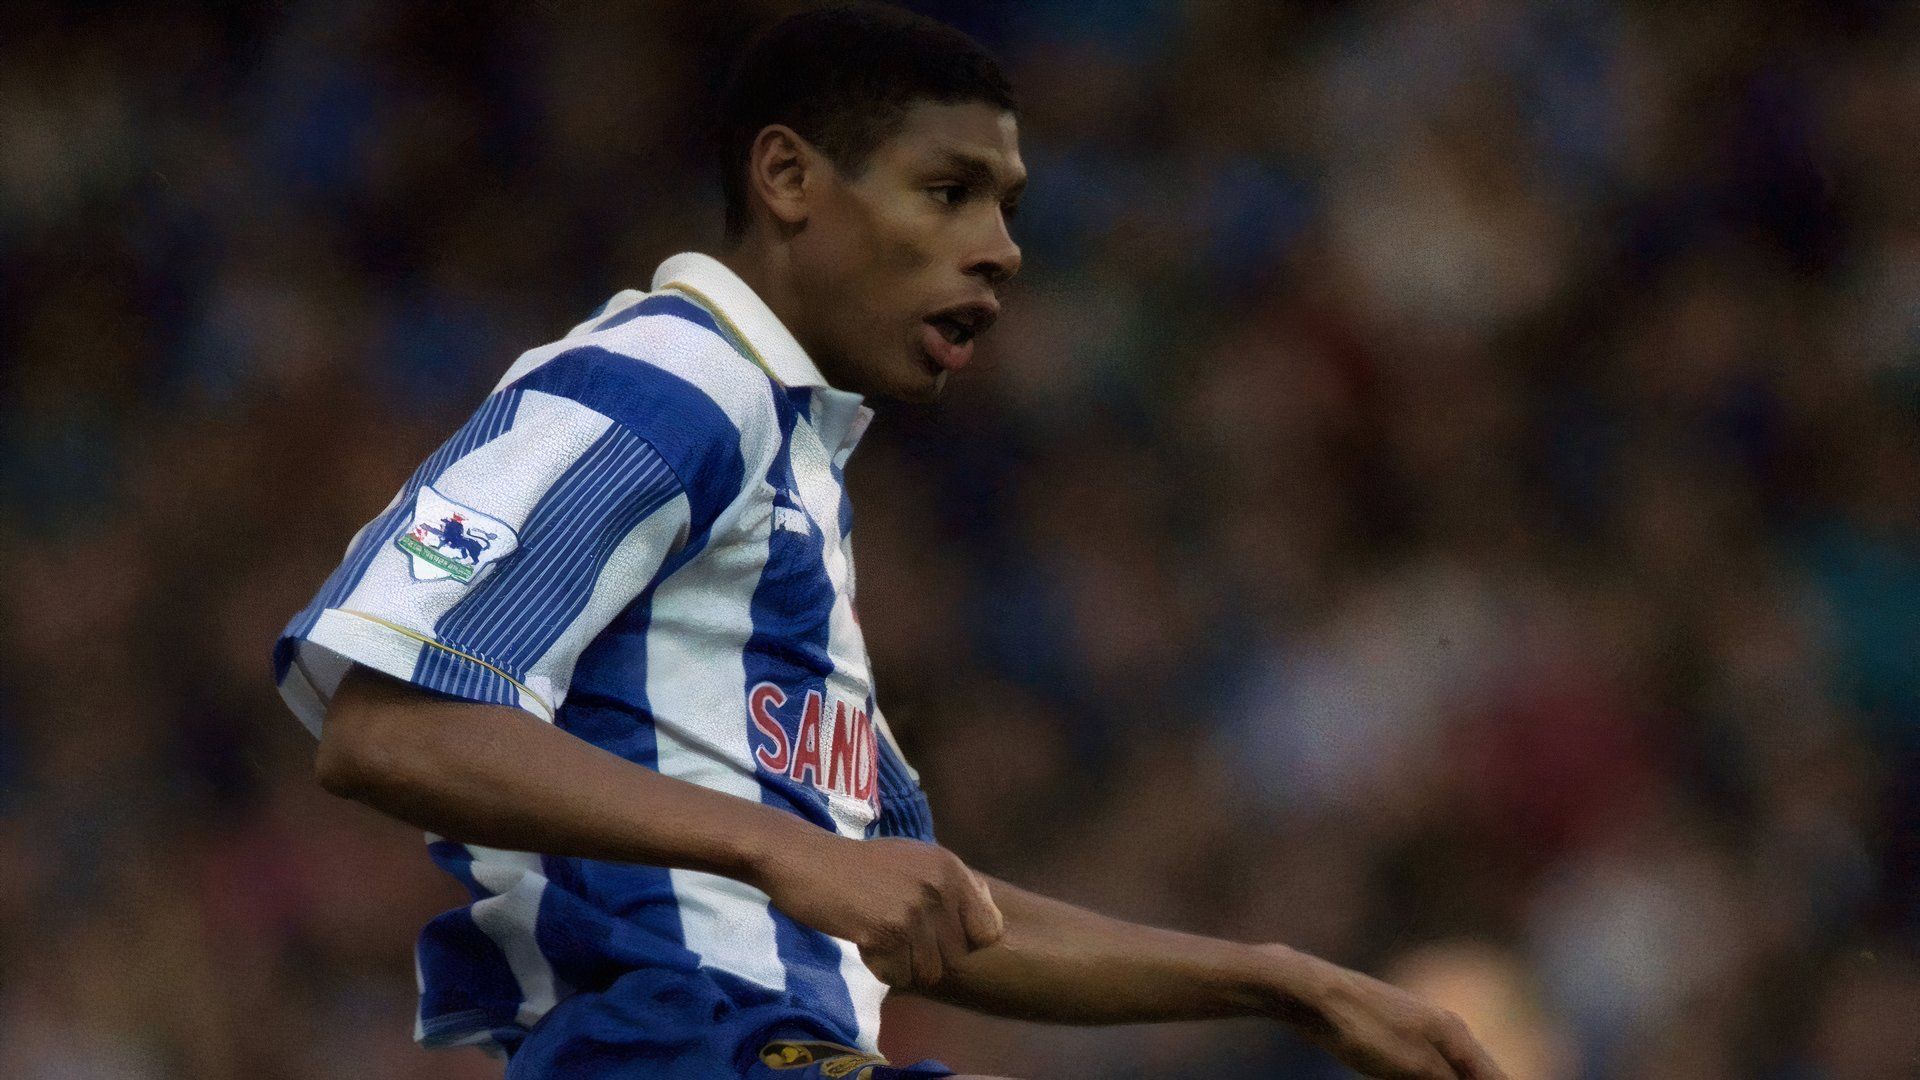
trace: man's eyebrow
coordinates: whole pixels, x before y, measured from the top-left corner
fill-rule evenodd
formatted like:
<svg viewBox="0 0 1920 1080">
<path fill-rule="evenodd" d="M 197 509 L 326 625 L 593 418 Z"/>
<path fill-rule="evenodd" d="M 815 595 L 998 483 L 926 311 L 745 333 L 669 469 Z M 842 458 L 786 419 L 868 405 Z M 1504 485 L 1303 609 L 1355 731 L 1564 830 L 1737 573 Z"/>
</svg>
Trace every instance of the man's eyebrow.
<svg viewBox="0 0 1920 1080">
<path fill-rule="evenodd" d="M 949 174 L 955 179 L 971 186 L 986 187 L 998 187 L 1001 183 L 999 174 L 990 161 L 982 157 L 951 149 L 942 149 L 940 153 L 939 171 Z M 1017 197 L 1026 185 L 1026 179 L 1024 175 L 1006 185 L 1006 197 Z"/>
</svg>

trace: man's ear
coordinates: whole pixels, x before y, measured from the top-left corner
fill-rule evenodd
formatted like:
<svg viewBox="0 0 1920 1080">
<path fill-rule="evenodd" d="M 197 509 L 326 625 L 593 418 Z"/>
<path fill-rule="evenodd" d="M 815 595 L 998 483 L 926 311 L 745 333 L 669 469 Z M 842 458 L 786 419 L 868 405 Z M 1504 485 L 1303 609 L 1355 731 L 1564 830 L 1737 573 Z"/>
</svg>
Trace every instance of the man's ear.
<svg viewBox="0 0 1920 1080">
<path fill-rule="evenodd" d="M 810 210 L 810 199 L 817 198 L 823 170 L 832 167 L 816 148 L 787 126 L 776 124 L 763 128 L 754 139 L 748 155 L 748 185 L 775 220 L 790 229 L 797 229 L 806 223 Z"/>
</svg>

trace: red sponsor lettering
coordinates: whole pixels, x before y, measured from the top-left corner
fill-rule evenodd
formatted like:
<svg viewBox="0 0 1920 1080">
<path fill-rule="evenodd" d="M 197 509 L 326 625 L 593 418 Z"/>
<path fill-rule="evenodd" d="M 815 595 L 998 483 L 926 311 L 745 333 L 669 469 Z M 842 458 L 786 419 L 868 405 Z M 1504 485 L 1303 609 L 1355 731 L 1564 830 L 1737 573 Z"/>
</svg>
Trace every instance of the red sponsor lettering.
<svg viewBox="0 0 1920 1080">
<path fill-rule="evenodd" d="M 749 709 L 752 722 L 759 733 L 767 738 L 771 745 L 762 745 L 756 749 L 755 756 L 761 766 L 773 772 L 784 772 L 789 765 L 790 747 L 783 727 L 772 711 L 786 704 L 787 696 L 776 684 L 763 682 L 753 687 L 749 695 Z"/>
<path fill-rule="evenodd" d="M 874 800 L 877 783 L 877 754 L 876 733 L 870 716 L 862 710 L 856 710 L 856 750 L 856 766 L 853 778 L 853 795 L 870 803 Z"/>
<path fill-rule="evenodd" d="M 760 682 L 748 692 L 748 711 L 756 734 L 754 755 L 759 767 L 816 788 L 875 803 L 878 784 L 878 747 L 874 719 L 864 710 L 835 700 L 831 728 L 825 730 L 825 694 L 820 690 L 807 690 L 797 730 L 790 738 L 778 712 L 792 697 L 773 682 Z"/>
<path fill-rule="evenodd" d="M 834 727 L 826 786 L 833 791 L 850 794 L 854 791 L 854 774 L 856 770 L 857 736 L 858 718 L 864 714 L 856 708 L 851 719 L 845 702 L 836 702 Z"/>
<path fill-rule="evenodd" d="M 794 754 L 787 774 L 794 780 L 819 785 L 822 773 L 820 731 L 822 720 L 822 697 L 818 690 L 808 690 L 802 718 L 794 740 Z"/>
</svg>

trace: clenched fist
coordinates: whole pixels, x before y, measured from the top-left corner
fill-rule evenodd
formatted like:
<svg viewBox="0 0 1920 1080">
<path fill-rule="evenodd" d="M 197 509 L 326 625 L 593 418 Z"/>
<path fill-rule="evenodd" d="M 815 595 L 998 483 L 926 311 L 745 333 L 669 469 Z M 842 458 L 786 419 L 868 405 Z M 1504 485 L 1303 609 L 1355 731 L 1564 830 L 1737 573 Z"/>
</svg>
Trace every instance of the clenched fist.
<svg viewBox="0 0 1920 1080">
<path fill-rule="evenodd" d="M 937 985 L 954 964 L 971 951 L 998 942 L 1003 932 L 1003 920 L 983 880 L 946 849 L 933 844 L 904 839 L 851 840 L 821 830 L 812 838 L 769 855 L 754 882 L 782 911 L 812 928 L 854 942 L 867 966 L 882 980 L 895 988 L 925 990 Z"/>
</svg>

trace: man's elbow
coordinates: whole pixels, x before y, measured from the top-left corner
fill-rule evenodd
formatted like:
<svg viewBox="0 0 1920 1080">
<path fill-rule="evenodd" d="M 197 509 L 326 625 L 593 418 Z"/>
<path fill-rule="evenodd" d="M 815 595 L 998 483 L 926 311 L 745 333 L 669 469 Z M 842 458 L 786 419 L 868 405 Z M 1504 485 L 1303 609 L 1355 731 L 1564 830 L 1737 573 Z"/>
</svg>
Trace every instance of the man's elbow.
<svg viewBox="0 0 1920 1080">
<path fill-rule="evenodd" d="M 315 762 L 315 777 L 323 789 L 336 796 L 376 805 L 382 797 L 404 789 L 426 765 L 420 759 L 434 750 L 421 736 L 436 726 L 420 723 L 416 702 L 398 689 L 397 684 L 364 668 L 355 667 L 340 684 L 323 725 Z"/>
<path fill-rule="evenodd" d="M 383 776 L 388 767 L 383 760 L 386 756 L 369 743 L 376 741 L 359 735 L 337 734 L 330 727 L 323 732 L 315 762 L 315 775 L 320 786 L 334 796 L 364 802 L 370 795 L 384 787 Z"/>
<path fill-rule="evenodd" d="M 401 745 L 402 740 L 416 744 L 419 739 L 406 739 L 407 732 L 418 729 L 418 725 L 390 722 L 394 719 L 369 712 L 335 710 L 324 725 L 315 762 L 315 777 L 323 789 L 336 796 L 378 806 L 384 799 L 406 789 L 421 766 L 419 758 L 431 748 L 418 745 Z"/>
</svg>

